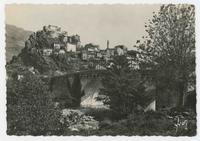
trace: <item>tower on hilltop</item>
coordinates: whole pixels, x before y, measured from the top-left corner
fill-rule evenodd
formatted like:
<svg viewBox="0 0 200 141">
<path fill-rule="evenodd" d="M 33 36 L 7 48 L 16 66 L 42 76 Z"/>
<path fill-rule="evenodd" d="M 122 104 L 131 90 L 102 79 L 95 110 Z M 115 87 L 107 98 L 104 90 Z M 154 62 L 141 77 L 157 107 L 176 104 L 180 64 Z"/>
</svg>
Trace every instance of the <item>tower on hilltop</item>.
<svg viewBox="0 0 200 141">
<path fill-rule="evenodd" d="M 109 48 L 109 40 L 107 40 L 107 48 Z"/>
</svg>

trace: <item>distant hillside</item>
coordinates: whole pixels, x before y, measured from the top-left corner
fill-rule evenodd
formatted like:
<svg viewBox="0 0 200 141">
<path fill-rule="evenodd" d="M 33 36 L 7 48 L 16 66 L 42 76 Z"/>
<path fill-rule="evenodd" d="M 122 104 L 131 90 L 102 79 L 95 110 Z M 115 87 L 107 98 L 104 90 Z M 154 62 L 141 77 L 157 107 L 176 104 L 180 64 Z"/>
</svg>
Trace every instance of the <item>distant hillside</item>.
<svg viewBox="0 0 200 141">
<path fill-rule="evenodd" d="M 9 62 L 12 58 L 12 56 L 16 55 L 16 56 L 20 53 L 22 48 L 25 46 L 24 43 L 32 33 L 31 31 L 27 31 L 21 28 L 11 25 L 6 24 L 6 62 Z"/>
</svg>

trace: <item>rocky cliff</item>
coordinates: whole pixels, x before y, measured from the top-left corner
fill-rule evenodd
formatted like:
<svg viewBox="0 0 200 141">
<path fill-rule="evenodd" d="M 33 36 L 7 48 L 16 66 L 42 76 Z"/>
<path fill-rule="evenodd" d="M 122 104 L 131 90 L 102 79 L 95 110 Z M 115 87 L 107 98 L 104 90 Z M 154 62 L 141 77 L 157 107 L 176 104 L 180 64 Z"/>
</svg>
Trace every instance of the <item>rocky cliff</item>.
<svg viewBox="0 0 200 141">
<path fill-rule="evenodd" d="M 18 43 L 19 41 L 22 47 L 23 43 L 25 47 L 21 49 L 21 47 L 20 47 L 21 51 L 17 56 L 12 58 L 12 60 L 7 64 L 11 65 L 16 63 L 29 67 L 33 67 L 41 74 L 53 75 L 56 72 L 64 72 L 69 71 L 74 69 L 76 64 L 74 63 L 70 63 L 69 61 L 70 55 L 66 53 L 66 41 L 65 37 L 66 32 L 62 31 L 59 29 L 49 29 L 43 28 L 43 29 L 36 32 L 34 32 L 28 37 L 26 41 L 20 42 L 20 40 L 19 40 L 17 35 L 13 35 L 14 39 L 15 37 Z M 11 37 L 7 36 L 8 40 L 13 37 Z M 14 47 L 17 48 L 17 46 Z M 9 42 L 8 45 L 9 47 Z M 9 54 L 8 57 L 9 59 Z"/>
</svg>

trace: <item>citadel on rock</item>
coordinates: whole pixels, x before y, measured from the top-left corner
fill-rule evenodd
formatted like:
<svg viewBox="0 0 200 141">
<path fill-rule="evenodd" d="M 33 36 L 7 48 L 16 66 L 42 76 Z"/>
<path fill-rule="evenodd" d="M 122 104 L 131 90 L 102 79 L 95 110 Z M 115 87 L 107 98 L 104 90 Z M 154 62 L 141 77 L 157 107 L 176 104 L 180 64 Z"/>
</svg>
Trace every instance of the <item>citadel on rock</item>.
<svg viewBox="0 0 200 141">
<path fill-rule="evenodd" d="M 80 36 L 76 34 L 76 35 L 69 36 L 67 31 L 62 31 L 60 27 L 52 25 L 48 25 L 43 27 L 43 30 L 37 32 L 32 34 L 26 42 L 25 45 L 28 50 L 33 53 L 36 52 L 44 56 L 48 56 L 55 55 L 57 56 L 62 55 L 66 55 L 68 61 L 86 61 L 84 62 L 91 61 L 107 62 L 110 61 L 115 56 L 121 55 L 125 55 L 128 57 L 126 58 L 130 60 L 130 67 L 134 67 L 136 68 L 138 67 L 132 59 L 142 53 L 136 48 L 132 48 L 135 50 L 129 50 L 123 45 L 118 45 L 113 48 L 109 48 L 109 40 L 107 40 L 107 46 L 106 50 L 100 49 L 99 45 L 97 45 L 90 43 L 86 44 L 85 46 L 81 45 L 81 43 Z M 44 37 L 46 41 L 46 42 L 43 41 Z M 38 42 L 38 39 L 42 41 Z M 89 66 L 85 66 L 86 69 Z M 37 39 L 37 42 L 33 42 L 36 41 Z M 43 46 L 40 45 L 43 44 Z M 40 43 L 42 44 L 37 44 Z"/>
</svg>

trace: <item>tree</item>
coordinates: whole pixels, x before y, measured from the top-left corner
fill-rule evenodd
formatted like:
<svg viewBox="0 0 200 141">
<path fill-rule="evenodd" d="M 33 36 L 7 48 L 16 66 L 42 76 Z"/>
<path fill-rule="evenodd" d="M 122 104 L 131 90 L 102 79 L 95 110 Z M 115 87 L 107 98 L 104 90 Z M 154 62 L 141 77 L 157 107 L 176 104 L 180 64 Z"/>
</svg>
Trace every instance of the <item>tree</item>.
<svg viewBox="0 0 200 141">
<path fill-rule="evenodd" d="M 146 62 L 142 62 L 140 65 L 144 67 L 145 65 L 149 67 L 150 65 L 153 72 L 157 86 L 162 88 L 174 90 L 178 93 L 178 97 L 177 106 L 182 106 L 183 104 L 184 93 L 186 93 L 188 84 L 190 80 L 190 76 L 195 70 L 195 57 L 194 53 L 195 49 L 195 8 L 193 5 L 189 5 L 185 4 L 177 5 L 169 4 L 171 5 L 165 5 L 161 6 L 160 11 L 156 14 L 155 12 L 152 20 L 149 20 L 149 24 L 145 25 L 148 35 L 143 43 L 139 43 L 139 48 L 143 50 L 144 55 Z M 150 59 L 152 61 L 146 61 Z"/>
<path fill-rule="evenodd" d="M 111 67 L 107 68 L 108 73 L 106 75 L 103 79 L 102 81 L 104 88 L 100 90 L 100 95 L 104 95 L 103 99 L 105 104 L 109 105 L 110 109 L 112 110 L 120 116 L 125 116 L 134 111 L 139 103 L 140 105 L 143 97 L 141 92 L 140 94 L 141 82 L 140 75 L 136 72 L 131 72 L 129 66 L 128 60 L 127 60 L 126 56 L 115 56 L 113 60 L 112 62 L 111 60 Z"/>
</svg>

